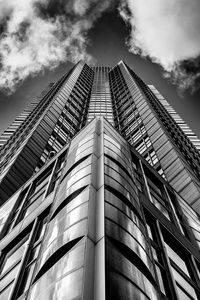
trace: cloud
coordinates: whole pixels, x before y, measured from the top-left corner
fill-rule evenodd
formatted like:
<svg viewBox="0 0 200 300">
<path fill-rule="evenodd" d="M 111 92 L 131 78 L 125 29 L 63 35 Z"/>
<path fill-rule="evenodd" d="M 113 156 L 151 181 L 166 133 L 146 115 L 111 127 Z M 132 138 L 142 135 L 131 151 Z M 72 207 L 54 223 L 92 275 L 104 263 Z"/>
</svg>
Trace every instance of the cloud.
<svg viewBox="0 0 200 300">
<path fill-rule="evenodd" d="M 9 93 L 13 93 L 18 85 L 29 76 L 34 76 L 46 68 L 51 69 L 57 67 L 60 63 L 68 61 L 75 63 L 82 59 L 90 62 L 94 59 L 87 53 L 86 49 L 88 42 L 87 34 L 101 14 L 110 7 L 113 1 L 105 0 L 101 1 L 95 0 L 72 0 L 66 1 L 62 0 L 9 0 L 8 2 L 0 0 L 0 28 L 1 32 L 0 41 L 0 88 Z"/>
<path fill-rule="evenodd" d="M 161 0 L 122 0 L 119 9 L 120 15 L 130 27 L 130 35 L 127 43 L 131 52 L 137 54 L 148 57 L 154 62 L 158 63 L 163 67 L 165 77 L 171 78 L 174 83 L 178 84 L 180 88 L 186 88 L 200 86 L 200 75 L 199 71 L 200 63 L 200 38 L 199 34 L 200 30 L 200 4 L 199 0 Z"/>
<path fill-rule="evenodd" d="M 119 13 L 130 29 L 130 35 L 127 44 L 131 52 L 148 58 L 162 66 L 164 76 L 183 89 L 189 88 L 193 91 L 200 86 L 200 40 L 199 36 L 200 28 L 200 4 L 199 0 L 130 0 L 50 0 L 0 0 L 0 89 L 10 93 L 14 92 L 18 85 L 30 76 L 34 76 L 43 70 L 57 67 L 60 63 L 69 61 L 75 63 L 82 59 L 90 63 L 95 60 L 87 51 L 89 30 L 94 26 L 96 20 L 105 12 L 118 5 Z"/>
</svg>

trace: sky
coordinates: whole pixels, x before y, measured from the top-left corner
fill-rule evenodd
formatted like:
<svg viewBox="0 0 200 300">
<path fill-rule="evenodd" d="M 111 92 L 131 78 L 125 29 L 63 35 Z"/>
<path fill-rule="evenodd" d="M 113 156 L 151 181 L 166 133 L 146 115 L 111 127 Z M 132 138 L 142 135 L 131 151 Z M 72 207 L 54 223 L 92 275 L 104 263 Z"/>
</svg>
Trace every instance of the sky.
<svg viewBox="0 0 200 300">
<path fill-rule="evenodd" d="M 200 138 L 200 120 L 199 116 L 200 106 L 200 35 L 200 2 L 196 0 L 162 0 L 117 0 L 104 0 L 100 1 L 94 0 L 9 0 L 11 1 L 0 0 L 0 113 L 0 132 L 6 129 L 9 124 L 19 115 L 26 105 L 41 93 L 50 82 L 55 82 L 73 66 L 78 60 L 82 59 L 92 65 L 105 65 L 114 66 L 122 59 L 148 84 L 153 84 L 190 126 Z"/>
</svg>

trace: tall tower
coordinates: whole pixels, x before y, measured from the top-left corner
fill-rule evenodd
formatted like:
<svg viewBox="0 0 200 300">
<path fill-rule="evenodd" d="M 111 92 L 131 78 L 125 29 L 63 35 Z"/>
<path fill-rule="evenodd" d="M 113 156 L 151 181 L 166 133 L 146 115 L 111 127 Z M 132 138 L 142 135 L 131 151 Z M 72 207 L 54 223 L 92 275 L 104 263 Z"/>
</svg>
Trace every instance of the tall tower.
<svg viewBox="0 0 200 300">
<path fill-rule="evenodd" d="M 125 63 L 121 62 L 110 72 L 111 89 L 113 102 L 114 102 L 116 119 L 115 126 L 119 131 L 138 152 L 156 168 L 159 173 L 163 175 L 166 179 L 181 196 L 199 213 L 200 207 L 200 187 L 199 183 L 200 177 L 200 173 L 199 140 L 192 131 L 188 131 L 189 127 L 182 123 L 175 111 L 171 109 L 166 100 L 158 93 L 154 87 L 149 88 Z"/>
<path fill-rule="evenodd" d="M 9 198 L 21 185 L 25 183 L 27 179 L 45 163 L 48 158 L 58 151 L 85 125 L 92 84 L 92 79 L 93 73 L 86 64 L 79 62 L 69 73 L 65 75 L 56 83 L 52 87 L 45 95 L 16 130 L 0 150 L 0 168 L 1 172 L 0 181 L 0 195 L 1 203 Z"/>
<path fill-rule="evenodd" d="M 0 178 L 0 197 L 1 201 L 0 214 L 0 299 L 18 300 L 49 299 L 90 300 L 130 300 L 134 299 L 149 300 L 164 300 L 200 299 L 200 224 L 199 220 L 200 194 L 199 140 L 154 87 L 147 85 L 121 60 L 115 67 L 91 67 L 81 61 L 56 83 L 51 85 L 45 95 L 34 101 L 14 122 L 2 136 L 0 152 L 1 173 Z"/>
</svg>

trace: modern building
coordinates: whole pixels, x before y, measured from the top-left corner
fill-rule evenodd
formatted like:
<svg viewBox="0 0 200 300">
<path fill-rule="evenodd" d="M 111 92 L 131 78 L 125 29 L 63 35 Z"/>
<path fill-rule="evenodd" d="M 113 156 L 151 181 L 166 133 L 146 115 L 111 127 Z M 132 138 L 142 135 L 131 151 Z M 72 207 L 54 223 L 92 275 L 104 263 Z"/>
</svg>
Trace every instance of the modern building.
<svg viewBox="0 0 200 300">
<path fill-rule="evenodd" d="M 0 191 L 0 299 L 19 300 L 47 299 L 90 300 L 154 300 L 158 299 L 179 300 L 200 299 L 200 223 L 199 219 L 200 193 L 199 140 L 154 87 L 146 85 L 122 60 L 114 68 L 106 67 L 91 67 L 81 62 L 54 84 L 17 119 L 2 136 L 0 160 L 1 164 Z"/>
</svg>

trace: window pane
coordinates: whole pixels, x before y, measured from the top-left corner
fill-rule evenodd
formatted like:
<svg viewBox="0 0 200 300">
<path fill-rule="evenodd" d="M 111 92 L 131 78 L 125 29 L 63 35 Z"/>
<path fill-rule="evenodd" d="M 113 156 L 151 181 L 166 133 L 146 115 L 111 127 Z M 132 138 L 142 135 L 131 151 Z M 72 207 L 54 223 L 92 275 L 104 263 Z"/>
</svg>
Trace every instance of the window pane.
<svg viewBox="0 0 200 300">
<path fill-rule="evenodd" d="M 40 190 L 44 188 L 44 186 L 48 183 L 49 175 L 45 180 L 44 178 L 44 182 L 43 180 L 40 184 L 37 185 L 34 191 L 34 195 L 35 194 Z"/>
<path fill-rule="evenodd" d="M 39 201 L 39 199 L 41 199 L 44 194 L 46 188 L 46 184 L 43 186 L 42 187 L 38 192 L 34 193 L 32 197 L 30 199 L 29 197 L 29 202 L 32 203 L 37 200 Z"/>
<path fill-rule="evenodd" d="M 194 299 L 192 298 L 187 295 L 186 294 L 179 286 L 177 286 L 178 296 L 179 294 L 180 300 L 189 300 Z"/>
<path fill-rule="evenodd" d="M 155 197 L 151 194 L 152 203 L 158 208 L 163 215 L 165 215 L 170 221 L 170 217 L 169 214 L 167 210 Z"/>
<path fill-rule="evenodd" d="M 53 166 L 52 164 L 49 169 L 44 172 L 39 178 L 40 179 L 35 179 L 38 181 L 34 182 L 34 187 L 31 192 L 31 195 L 29 197 L 29 202 L 33 202 L 35 200 L 35 196 L 37 199 L 37 195 L 38 195 L 45 191 L 47 185 L 49 180 L 49 176 L 50 177 Z"/>
<path fill-rule="evenodd" d="M 0 299 L 3 300 L 8 300 L 9 295 L 12 287 L 12 284 L 11 284 L 1 293 L 0 294 Z"/>
<path fill-rule="evenodd" d="M 15 267 L 2 278 L 0 282 L 0 290 L 1 290 L 7 286 L 11 281 L 14 281 L 16 275 L 20 265 L 20 263 L 18 263 Z"/>
<path fill-rule="evenodd" d="M 21 285 L 20 291 L 18 295 L 20 295 L 26 291 L 29 287 L 33 274 L 35 268 L 35 264 L 36 262 L 35 260 L 33 264 L 32 264 L 27 268 L 23 278 L 22 287 Z"/>
<path fill-rule="evenodd" d="M 179 284 L 178 285 L 182 287 L 182 289 L 186 290 L 189 294 L 190 295 L 194 298 L 191 299 L 197 299 L 197 298 L 194 288 L 189 284 L 190 283 L 186 281 L 176 269 L 172 267 L 172 271 L 174 276 L 175 281 Z M 182 300 L 182 298 L 180 299 Z"/>
<path fill-rule="evenodd" d="M 167 253 L 170 258 L 186 275 L 190 276 L 185 262 L 183 260 L 169 245 L 165 244 L 167 252 Z"/>
<path fill-rule="evenodd" d="M 156 263 L 155 268 L 156 266 L 156 271 L 157 275 L 160 288 L 160 289 L 162 293 L 167 294 L 165 292 L 163 280 L 162 276 L 161 271 L 158 265 Z"/>
<path fill-rule="evenodd" d="M 9 257 L 5 259 L 5 263 L 3 269 L 2 268 L 2 273 L 17 262 L 22 256 L 24 252 L 28 238 L 28 235 L 23 239 L 22 244 L 19 248 L 10 255 L 9 256 Z"/>
</svg>

